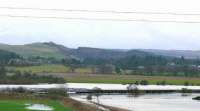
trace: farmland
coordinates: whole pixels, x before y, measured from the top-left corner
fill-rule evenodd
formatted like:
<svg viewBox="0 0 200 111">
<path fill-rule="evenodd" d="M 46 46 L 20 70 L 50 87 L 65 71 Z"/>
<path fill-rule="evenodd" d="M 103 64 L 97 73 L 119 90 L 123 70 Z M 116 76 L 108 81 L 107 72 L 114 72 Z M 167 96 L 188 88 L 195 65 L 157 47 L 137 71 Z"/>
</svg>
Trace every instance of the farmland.
<svg viewBox="0 0 200 111">
<path fill-rule="evenodd" d="M 148 84 L 157 84 L 159 82 L 165 81 L 167 85 L 168 84 L 179 85 L 184 85 L 186 81 L 187 82 L 194 85 L 200 85 L 200 78 L 177 77 L 173 77 L 157 76 L 149 76 L 131 75 L 126 75 L 108 74 L 88 74 L 70 73 L 51 73 L 50 75 L 56 75 L 54 76 L 64 77 L 66 81 L 70 82 L 85 83 L 117 83 L 122 84 L 131 83 L 135 83 L 137 81 L 146 80 L 150 83 Z M 48 75 L 50 74 L 46 74 Z"/>
<path fill-rule="evenodd" d="M 62 73 L 70 71 L 69 70 L 69 68 L 62 65 L 41 65 L 39 66 L 32 66 L 18 67 L 7 67 L 10 69 L 22 72 L 27 72 L 38 73 L 42 73 L 46 72 L 46 73 L 61 72 Z"/>
<path fill-rule="evenodd" d="M 45 65 L 33 66 L 17 67 L 8 67 L 8 69 L 22 72 L 26 72 L 39 73 L 65 73 L 70 72 L 70 68 L 66 66 L 57 64 L 43 64 Z M 75 72 L 80 73 L 91 73 L 91 69 L 87 68 L 77 68 L 75 71 Z"/>
<path fill-rule="evenodd" d="M 55 65 L 46 65 L 36 66 L 18 67 L 9 67 L 9 69 L 11 69 L 23 72 L 28 72 L 37 73 L 43 75 L 51 75 L 66 78 L 64 79 L 68 82 L 87 83 L 118 83 L 122 84 L 131 83 L 135 83 L 136 81 L 147 80 L 149 84 L 158 84 L 156 83 L 161 82 L 165 81 L 166 84 L 170 84 L 181 85 L 185 84 L 186 82 L 191 84 L 192 85 L 200 85 L 200 78 L 196 77 L 180 77 L 162 76 L 151 76 L 135 75 L 117 74 L 91 74 L 91 69 L 89 68 L 77 68 L 74 73 L 71 73 L 69 67 L 61 65 L 57 65 L 53 64 Z"/>
</svg>

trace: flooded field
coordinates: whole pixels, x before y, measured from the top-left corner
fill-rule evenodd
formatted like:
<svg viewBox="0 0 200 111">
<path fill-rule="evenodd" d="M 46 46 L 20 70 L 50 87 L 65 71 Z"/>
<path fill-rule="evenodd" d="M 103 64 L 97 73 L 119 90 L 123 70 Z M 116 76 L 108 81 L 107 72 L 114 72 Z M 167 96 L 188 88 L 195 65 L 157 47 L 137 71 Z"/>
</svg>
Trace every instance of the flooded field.
<svg viewBox="0 0 200 111">
<path fill-rule="evenodd" d="M 112 106 L 127 109 L 133 111 L 199 111 L 200 101 L 198 101 L 192 100 L 193 97 L 198 96 L 200 95 L 200 94 L 193 94 L 183 95 L 180 93 L 172 93 L 168 94 L 150 94 L 142 95 L 137 97 L 129 95 L 102 95 L 98 97 L 98 102 L 99 100 L 100 104 Z M 71 97 L 80 101 L 87 101 L 86 97 L 88 97 L 85 95 L 74 95 Z M 91 101 L 96 102 L 97 102 L 97 97 L 93 96 Z"/>
<path fill-rule="evenodd" d="M 92 96 L 91 100 L 89 101 L 97 102 L 104 105 L 122 108 L 127 109 L 133 111 L 199 111 L 200 101 L 198 101 L 192 100 L 193 97 L 200 96 L 200 93 L 187 94 L 177 93 L 167 93 L 163 94 L 148 94 L 137 96 L 129 95 L 125 94 L 117 95 L 99 95 L 98 98 L 96 96 Z M 103 90 L 127 90 L 128 85 L 116 84 L 97 84 L 77 83 L 69 83 L 65 84 L 48 84 L 28 85 L 0 85 L 0 89 L 9 88 L 14 88 L 23 87 L 29 89 L 42 89 L 57 88 L 61 88 L 82 89 L 92 89 L 96 87 L 97 87 Z M 148 85 L 144 86 L 140 85 L 135 87 L 139 88 L 137 89 L 144 90 L 181 90 L 185 88 L 193 90 L 199 90 L 200 86 L 188 86 L 168 85 Z M 74 95 L 70 95 L 70 97 L 76 100 L 83 102 L 88 102 L 87 97 L 89 95 L 84 95 L 72 94 Z"/>
<path fill-rule="evenodd" d="M 49 106 L 42 104 L 33 104 L 31 105 L 32 104 L 26 106 L 28 107 L 25 107 L 29 110 L 43 111 L 53 111 L 53 108 Z"/>
</svg>

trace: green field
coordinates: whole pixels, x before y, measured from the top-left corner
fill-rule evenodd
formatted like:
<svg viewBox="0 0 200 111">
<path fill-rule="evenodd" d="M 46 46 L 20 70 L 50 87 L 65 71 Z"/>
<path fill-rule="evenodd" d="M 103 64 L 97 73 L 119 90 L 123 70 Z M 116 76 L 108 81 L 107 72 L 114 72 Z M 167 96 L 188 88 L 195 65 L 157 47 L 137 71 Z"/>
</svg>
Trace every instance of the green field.
<svg viewBox="0 0 200 111">
<path fill-rule="evenodd" d="M 168 84 L 179 85 L 183 85 L 185 82 L 189 82 L 190 84 L 199 85 L 200 85 L 200 78 L 198 78 L 174 77 L 156 76 L 148 76 L 130 75 L 126 75 L 108 74 L 80 74 L 76 73 L 72 74 L 68 73 L 56 73 L 52 75 L 54 75 L 65 78 L 67 82 L 82 83 L 117 83 L 121 84 L 134 83 L 137 81 L 146 80 L 150 83 L 148 84 L 157 84 L 155 83 L 165 81 L 167 85 Z"/>
<path fill-rule="evenodd" d="M 15 70 L 23 72 L 27 72 L 38 73 L 56 73 L 57 72 L 64 73 L 69 71 L 69 68 L 62 65 L 41 65 L 39 66 L 33 66 L 19 67 L 9 67 L 9 69 Z"/>
<path fill-rule="evenodd" d="M 70 72 L 70 68 L 66 66 L 57 64 L 50 64 L 52 65 L 45 64 L 47 65 L 34 66 L 18 67 L 8 67 L 8 69 L 10 69 L 22 72 L 26 72 L 39 73 L 63 73 Z M 81 73 L 91 73 L 91 69 L 89 68 L 78 68 L 74 70 L 76 71 L 74 72 Z"/>
<path fill-rule="evenodd" d="M 31 111 L 25 108 L 27 106 L 24 104 L 44 104 L 49 106 L 55 109 L 53 110 L 55 111 L 74 111 L 70 108 L 68 108 L 63 105 L 61 105 L 63 104 L 57 101 L 47 100 L 38 100 L 34 101 L 26 100 L 0 100 L 0 110 L 3 111 Z"/>
</svg>

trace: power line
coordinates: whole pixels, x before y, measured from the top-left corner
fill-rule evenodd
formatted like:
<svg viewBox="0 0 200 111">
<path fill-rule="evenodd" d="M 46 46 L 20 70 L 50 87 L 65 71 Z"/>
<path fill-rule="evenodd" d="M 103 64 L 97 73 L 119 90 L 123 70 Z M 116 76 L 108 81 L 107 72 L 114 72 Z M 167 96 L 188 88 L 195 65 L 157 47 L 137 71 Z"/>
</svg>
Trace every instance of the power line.
<svg viewBox="0 0 200 111">
<path fill-rule="evenodd" d="M 158 14 L 173 15 L 184 15 L 182 16 L 186 15 L 184 16 L 193 15 L 200 16 L 200 13 L 182 13 L 166 12 L 154 12 L 138 11 L 124 11 L 108 10 L 87 10 L 83 9 L 79 10 L 71 9 L 62 9 L 46 8 L 36 8 L 20 7 L 0 7 L 0 9 L 6 9 L 17 10 L 15 9 L 20 10 L 36 10 L 51 11 L 56 11 L 71 12 L 86 12 L 101 13 L 108 13 L 123 14 L 152 14 L 150 15 L 154 14 Z"/>
<path fill-rule="evenodd" d="M 118 21 L 133 22 L 131 21 L 135 22 L 133 21 L 138 22 L 158 22 L 171 23 L 169 22 L 174 23 L 200 23 L 200 21 L 178 21 L 168 20 L 170 21 L 166 20 L 157 20 L 141 19 L 123 19 L 109 18 L 111 19 L 103 18 L 87 18 L 81 17 L 77 18 L 69 17 L 62 17 L 48 16 L 49 17 L 45 16 L 30 16 L 14 15 L 0 15 L 1 17 L 5 17 L 18 18 L 28 18 L 43 19 L 60 19 L 75 20 L 80 20 L 95 21 Z"/>
<path fill-rule="evenodd" d="M 77 17 L 79 18 L 71 17 L 64 17 L 48 16 L 31 16 L 15 15 L 0 15 L 0 16 L 4 17 L 19 18 L 29 18 L 46 19 L 60 19 L 77 20 L 85 20 L 102 21 L 130 21 L 147 22 L 165 22 L 182 23 L 200 23 L 200 21 L 184 21 L 168 20 L 157 20 L 141 19 L 126 19 L 110 18 L 93 18 Z M 24 10 L 40 10 L 51 11 L 55 11 L 72 12 L 91 12 L 100 13 L 98 12 L 105 13 L 115 13 L 119 14 L 123 13 L 127 13 L 144 14 L 162 14 L 179 15 L 196 15 L 200 16 L 200 14 L 188 13 L 179 13 L 163 12 L 147 12 L 131 11 L 122 11 L 106 10 L 76 10 L 60 9 L 55 9 L 51 8 L 51 9 L 38 8 L 34 8 L 18 7 L 0 7 L 0 9 L 8 9 L 17 10 L 15 9 Z"/>
</svg>

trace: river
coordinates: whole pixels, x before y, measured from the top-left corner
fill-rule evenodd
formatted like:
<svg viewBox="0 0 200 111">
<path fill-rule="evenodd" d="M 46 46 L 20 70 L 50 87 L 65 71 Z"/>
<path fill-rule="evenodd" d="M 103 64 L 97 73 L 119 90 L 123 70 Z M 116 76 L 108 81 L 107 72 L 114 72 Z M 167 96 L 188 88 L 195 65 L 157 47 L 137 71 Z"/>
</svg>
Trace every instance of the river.
<svg viewBox="0 0 200 111">
<path fill-rule="evenodd" d="M 103 95 L 99 96 L 99 100 L 100 104 L 117 107 L 127 109 L 133 111 L 199 111 L 200 105 L 200 101 L 198 101 L 192 100 L 193 97 L 200 96 L 200 94 L 192 94 L 184 95 L 184 96 L 180 93 L 170 93 L 166 94 L 148 94 L 142 95 L 137 97 L 129 95 Z M 73 95 L 72 98 L 81 101 L 87 101 L 86 98 L 87 95 Z M 92 101 L 97 102 L 97 98 L 93 96 L 93 97 Z"/>
<path fill-rule="evenodd" d="M 4 84 L 6 85 L 1 84 L 0 87 L 0 89 L 9 88 L 17 88 L 21 87 L 29 89 L 41 89 L 58 88 L 64 88 L 81 89 L 92 89 L 96 87 L 97 87 L 103 90 L 127 90 L 128 84 L 125 85 L 121 84 L 102 84 L 86 83 L 67 83 L 65 84 L 42 84 L 26 85 L 10 85 Z M 136 87 L 141 90 L 182 90 L 184 88 L 194 90 L 200 90 L 200 86 L 189 86 L 173 85 L 137 85 Z"/>
</svg>

